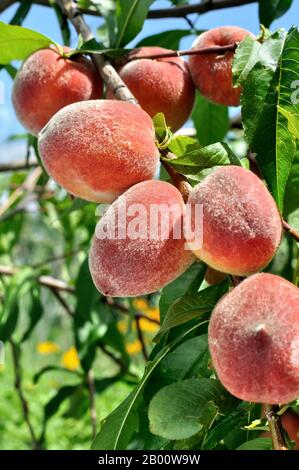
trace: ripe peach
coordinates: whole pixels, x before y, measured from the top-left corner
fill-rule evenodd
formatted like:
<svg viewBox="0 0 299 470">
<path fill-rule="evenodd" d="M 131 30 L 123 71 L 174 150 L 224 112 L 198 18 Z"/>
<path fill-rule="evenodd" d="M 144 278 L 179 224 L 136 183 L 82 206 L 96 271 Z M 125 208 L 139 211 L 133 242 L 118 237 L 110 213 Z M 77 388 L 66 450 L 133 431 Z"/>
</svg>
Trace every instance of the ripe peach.
<svg viewBox="0 0 299 470">
<path fill-rule="evenodd" d="M 228 51 L 223 54 L 219 53 L 209 54 L 211 53 L 190 56 L 189 61 L 189 68 L 194 82 L 196 86 L 200 91 L 202 95 L 216 103 L 231 106 L 238 106 L 240 103 L 241 88 L 233 88 L 232 81 L 232 64 L 234 52 Z M 197 49 L 216 46 L 223 46 L 240 42 L 247 36 L 252 34 L 247 30 L 234 26 L 228 26 L 224 27 L 219 27 L 205 32 L 198 37 L 193 44 L 192 48 Z"/>
<path fill-rule="evenodd" d="M 221 382 L 232 394 L 243 400 L 254 402 L 274 404 L 287 403 L 299 397 L 299 289 L 292 284 L 279 276 L 261 272 L 246 279 L 218 302 L 212 314 L 209 327 L 209 346 L 214 367 Z"/>
<path fill-rule="evenodd" d="M 13 90 L 13 103 L 17 116 L 26 129 L 28 129 L 32 134 L 36 135 L 56 112 L 65 106 L 78 101 L 100 98 L 102 93 L 102 80 L 98 75 L 91 61 L 85 57 L 77 56 L 71 59 L 67 59 L 61 56 L 57 50 L 53 48 L 39 50 L 31 55 L 23 64 L 15 79 Z"/>
<path fill-rule="evenodd" d="M 149 116 L 140 108 L 132 104 L 125 102 L 106 100 L 90 100 L 72 104 L 59 111 L 42 130 L 39 136 L 39 151 L 46 169 L 56 182 L 72 194 L 87 200 L 97 202 L 111 202 L 121 193 L 136 183 L 154 177 L 159 163 L 159 153 L 155 143 L 155 137 L 153 125 Z"/>
<path fill-rule="evenodd" d="M 186 62 L 177 56 L 172 58 L 150 59 L 142 59 L 129 62 L 119 69 L 119 73 L 121 77 L 137 99 L 142 108 L 152 117 L 159 112 L 163 112 L 166 118 L 166 121 L 173 131 L 177 130 L 185 123 L 191 112 L 194 102 L 194 86 Z M 130 57 L 137 57 L 166 52 L 169 50 L 159 47 L 142 47 L 130 53 Z M 108 90 L 108 97 L 113 98 L 113 92 Z"/>
<path fill-rule="evenodd" d="M 120 297 L 144 295 L 158 290 L 180 275 L 192 262 L 194 258 L 191 252 L 185 249 L 185 243 L 182 234 L 182 227 L 185 208 L 182 197 L 177 189 L 169 183 L 154 180 L 138 183 L 117 199 L 98 223 L 90 252 L 89 261 L 90 271 L 94 282 L 99 291 L 106 295 Z"/>
<path fill-rule="evenodd" d="M 256 175 L 242 167 L 233 165 L 218 168 L 208 176 L 192 190 L 188 201 L 192 208 L 197 204 L 202 205 L 203 215 L 203 239 L 201 244 L 196 233 L 194 239 L 189 235 L 189 245 L 197 256 L 213 268 L 219 271 L 240 276 L 246 276 L 254 273 L 264 268 L 273 257 L 280 242 L 282 229 L 281 219 L 275 202 L 264 184 Z M 194 224 L 192 220 L 192 230 Z"/>
</svg>

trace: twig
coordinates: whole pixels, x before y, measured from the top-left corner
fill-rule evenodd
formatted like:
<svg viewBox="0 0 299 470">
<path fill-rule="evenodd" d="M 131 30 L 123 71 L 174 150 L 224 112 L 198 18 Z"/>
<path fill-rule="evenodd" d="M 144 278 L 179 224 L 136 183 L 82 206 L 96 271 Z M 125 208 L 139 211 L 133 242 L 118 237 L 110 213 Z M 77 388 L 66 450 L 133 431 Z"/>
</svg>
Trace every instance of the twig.
<svg viewBox="0 0 299 470">
<path fill-rule="evenodd" d="M 116 98 L 120 100 L 130 102 L 134 104 L 138 104 L 136 99 L 127 87 L 114 68 L 108 60 L 101 54 L 90 54 L 90 55 L 96 67 L 104 82 L 113 92 Z M 59 3 L 62 9 L 65 13 L 67 17 L 73 25 L 78 34 L 80 34 L 85 42 L 95 38 L 76 6 L 75 2 L 71 0 L 60 0 L 56 2 Z"/>
<path fill-rule="evenodd" d="M 185 176 L 178 173 L 164 160 L 162 160 L 162 163 L 164 167 L 168 173 L 171 179 L 176 187 L 180 192 L 183 198 L 184 202 L 187 202 L 189 197 L 190 192 L 192 188 L 192 187 L 187 180 Z M 168 156 L 170 155 L 168 152 Z"/>
<path fill-rule="evenodd" d="M 206 13 L 213 10 L 223 9 L 233 7 L 237 7 L 257 2 L 257 0 L 215 0 L 206 3 L 202 2 L 196 4 L 188 5 L 184 5 L 176 7 L 170 8 L 156 9 L 150 10 L 148 14 L 148 18 L 156 19 L 161 18 L 168 18 L 183 17 L 188 14 L 197 13 L 201 14 Z M 80 9 L 81 13 L 90 15 L 95 16 L 102 16 L 99 11 L 100 10 L 83 8 Z M 17 1 L 18 0 L 2 0 L 0 7 L 0 13 Z M 50 6 L 49 0 L 33 0 L 33 3 L 44 6 Z"/>
<path fill-rule="evenodd" d="M 31 437 L 32 445 L 33 450 L 39 449 L 40 445 L 38 440 L 36 437 L 33 426 L 31 422 L 28 403 L 25 397 L 23 392 L 22 381 L 22 373 L 19 358 L 19 354 L 18 345 L 11 340 L 10 341 L 12 351 L 12 355 L 13 363 L 15 378 L 15 387 L 18 393 L 20 400 L 22 408 L 23 416 L 28 428 Z"/>
<path fill-rule="evenodd" d="M 92 438 L 94 439 L 96 435 L 97 425 L 97 416 L 95 400 L 95 389 L 94 378 L 94 374 L 92 369 L 90 369 L 87 373 L 86 379 L 89 393 L 90 411 L 92 430 Z"/>
<path fill-rule="evenodd" d="M 117 364 L 120 369 L 121 372 L 127 371 L 127 368 L 123 361 L 108 350 L 103 344 L 99 343 L 98 345 L 101 350 L 113 361 Z M 134 374 L 129 374 L 132 375 Z"/>
<path fill-rule="evenodd" d="M 147 352 L 145 343 L 140 323 L 140 317 L 136 317 L 136 326 L 138 338 L 141 344 L 142 350 L 143 355 L 146 362 L 148 359 L 148 354 Z"/>
<path fill-rule="evenodd" d="M 58 255 L 51 257 L 50 257 L 39 262 L 34 264 L 31 264 L 31 267 L 35 269 L 45 265 L 46 264 L 52 263 L 58 261 L 63 260 L 72 256 L 82 251 L 83 250 L 82 246 L 81 248 L 76 249 L 66 253 L 62 253 Z"/>
<path fill-rule="evenodd" d="M 65 282 L 52 277 L 43 275 L 38 278 L 39 283 L 43 286 L 51 289 L 55 289 L 61 291 L 69 292 L 70 293 L 74 293 L 75 291 L 74 287 L 66 283 Z M 20 268 L 2 265 L 0 265 L 0 275 L 11 276 L 15 274 Z"/>
<path fill-rule="evenodd" d="M 71 317 L 73 317 L 75 313 L 70 307 L 57 288 L 51 287 L 50 289 L 58 301 L 63 307 L 68 315 Z"/>
<path fill-rule="evenodd" d="M 13 162 L 5 164 L 0 164 L 0 173 L 3 172 L 11 172 L 15 171 L 28 170 L 32 168 L 38 167 L 40 165 L 36 162 L 31 162 L 26 163 L 25 161 L 23 162 Z"/>
<path fill-rule="evenodd" d="M 130 315 L 130 311 L 127 307 L 123 305 L 118 303 L 111 298 L 109 297 L 105 297 L 104 301 L 111 307 L 117 310 L 118 310 L 126 315 Z M 150 317 L 137 310 L 137 311 L 134 312 L 134 318 L 143 319 L 145 319 L 149 321 L 158 325 L 160 325 L 160 322 L 156 319 Z"/>
<path fill-rule="evenodd" d="M 142 59 L 159 59 L 176 57 L 197 55 L 210 54 L 224 54 L 230 51 L 235 51 L 239 43 L 229 44 L 224 46 L 220 46 L 204 47 L 197 49 L 180 50 L 176 51 L 165 52 L 147 55 L 138 55 L 136 56 L 128 54 L 122 57 L 118 60 L 115 61 L 118 63 L 125 63 Z"/>
<path fill-rule="evenodd" d="M 281 422 L 281 418 L 277 413 L 279 410 L 279 406 L 275 405 L 265 405 L 265 413 L 268 421 L 272 439 L 273 445 L 274 450 L 288 450 L 285 440 L 283 432 L 283 428 Z"/>
<path fill-rule="evenodd" d="M 15 190 L 8 198 L 0 208 L 0 217 L 25 193 L 29 194 L 33 192 L 38 180 L 40 177 L 43 171 L 41 167 L 38 167 L 30 174 L 27 177 L 24 183 Z"/>
<path fill-rule="evenodd" d="M 284 230 L 288 233 L 299 243 L 299 232 L 287 222 L 284 220 L 282 221 Z"/>
</svg>

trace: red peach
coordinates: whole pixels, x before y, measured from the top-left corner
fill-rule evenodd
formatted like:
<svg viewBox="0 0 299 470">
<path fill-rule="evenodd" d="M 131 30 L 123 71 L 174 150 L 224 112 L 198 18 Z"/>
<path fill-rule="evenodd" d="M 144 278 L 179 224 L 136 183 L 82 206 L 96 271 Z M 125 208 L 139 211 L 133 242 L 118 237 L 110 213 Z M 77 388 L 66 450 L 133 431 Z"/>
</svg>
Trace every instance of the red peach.
<svg viewBox="0 0 299 470">
<path fill-rule="evenodd" d="M 106 295 L 118 297 L 136 296 L 143 295 L 157 291 L 177 277 L 191 264 L 194 258 L 191 252 L 185 249 L 185 243 L 182 233 L 182 229 L 185 206 L 181 195 L 175 187 L 168 183 L 156 180 L 142 182 L 134 186 L 117 199 L 98 223 L 95 236 L 92 243 L 89 258 L 90 271 L 94 282 L 98 290 Z M 155 213 L 159 215 L 155 218 Z"/>
<path fill-rule="evenodd" d="M 153 125 L 149 116 L 140 108 L 132 104 L 125 102 L 106 100 L 90 100 L 72 104 L 64 108 L 54 115 L 39 135 L 39 151 L 47 172 L 59 184 L 72 194 L 87 200 L 97 202 L 111 202 L 121 193 L 136 183 L 147 179 L 151 179 L 155 176 L 159 162 L 159 153 L 155 143 L 155 137 Z"/>
<path fill-rule="evenodd" d="M 102 80 L 98 75 L 91 61 L 83 56 L 76 56 L 71 59 L 67 59 L 61 56 L 59 52 L 55 49 L 48 48 L 39 50 L 31 55 L 23 64 L 15 79 L 12 96 L 14 108 L 19 119 L 26 129 L 36 136 L 39 132 L 56 112 L 65 106 L 72 103 L 85 100 L 100 98 L 102 94 Z"/>
<path fill-rule="evenodd" d="M 143 109 L 152 117 L 159 112 L 164 113 L 167 123 L 173 131 L 178 130 L 187 120 L 191 112 L 194 102 L 194 86 L 186 62 L 178 57 L 170 57 L 172 58 L 150 59 L 140 59 L 129 62 L 119 69 L 119 73 L 121 77 L 136 98 Z M 170 50 L 157 47 L 142 47 L 128 54 L 130 58 L 162 53 Z M 112 90 L 108 90 L 108 98 L 114 98 Z"/>
<path fill-rule="evenodd" d="M 233 88 L 232 81 L 232 64 L 234 52 L 228 51 L 223 54 L 219 53 L 194 55 L 189 57 L 189 68 L 194 82 L 196 86 L 200 91 L 202 95 L 216 103 L 231 106 L 238 106 L 240 103 L 241 88 Z M 192 49 L 198 49 L 208 47 L 223 46 L 240 42 L 245 39 L 245 37 L 249 35 L 253 36 L 249 31 L 235 26 L 228 26 L 224 27 L 219 27 L 205 32 L 198 37 L 193 44 Z"/>
<path fill-rule="evenodd" d="M 197 233 L 194 240 L 190 237 L 188 241 L 195 254 L 210 266 L 218 271 L 240 276 L 246 276 L 263 269 L 273 257 L 280 242 L 282 230 L 281 218 L 274 200 L 264 184 L 256 175 L 242 167 L 233 165 L 218 168 L 208 176 L 191 191 L 188 202 L 194 208 L 196 204 L 202 205 L 203 215 L 203 238 L 202 243 L 198 243 Z"/>
<path fill-rule="evenodd" d="M 218 302 L 212 314 L 209 327 L 209 346 L 214 367 L 219 379 L 228 391 L 240 399 L 251 402 L 275 404 L 287 403 L 299 397 L 299 289 L 292 284 L 279 276 L 261 272 L 246 279 Z"/>
</svg>

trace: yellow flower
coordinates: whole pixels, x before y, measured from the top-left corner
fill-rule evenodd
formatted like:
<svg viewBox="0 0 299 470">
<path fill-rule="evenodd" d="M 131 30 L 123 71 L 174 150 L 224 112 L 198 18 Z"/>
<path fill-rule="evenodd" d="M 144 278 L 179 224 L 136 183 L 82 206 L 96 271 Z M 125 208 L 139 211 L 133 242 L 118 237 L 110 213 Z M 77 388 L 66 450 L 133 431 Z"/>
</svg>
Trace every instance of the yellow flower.
<svg viewBox="0 0 299 470">
<path fill-rule="evenodd" d="M 126 347 L 126 349 L 129 355 L 135 355 L 142 351 L 142 346 L 139 340 L 136 340 L 132 342 L 127 344 Z"/>
<path fill-rule="evenodd" d="M 60 349 L 59 345 L 56 344 L 56 343 L 49 341 L 44 341 L 46 342 L 41 342 L 37 344 L 37 352 L 42 355 L 47 355 L 57 353 Z"/>
<path fill-rule="evenodd" d="M 147 311 L 148 316 L 153 319 L 159 321 L 160 321 L 160 313 L 159 308 L 155 307 L 150 307 Z"/>
<path fill-rule="evenodd" d="M 128 324 L 127 320 L 122 320 L 117 323 L 118 328 L 119 332 L 124 334 L 127 333 L 128 328 Z"/>
<path fill-rule="evenodd" d="M 141 318 L 139 321 L 140 329 L 144 332 L 155 333 L 159 329 L 159 325 L 151 321 L 144 318 Z"/>
<path fill-rule="evenodd" d="M 148 308 L 148 304 L 145 299 L 140 299 L 136 298 L 138 299 L 134 299 L 132 303 L 133 307 L 137 310 L 143 311 L 147 309 Z"/>
<path fill-rule="evenodd" d="M 76 348 L 73 346 L 67 350 L 63 355 L 61 361 L 62 366 L 70 370 L 77 370 L 80 366 L 80 362 Z"/>
</svg>

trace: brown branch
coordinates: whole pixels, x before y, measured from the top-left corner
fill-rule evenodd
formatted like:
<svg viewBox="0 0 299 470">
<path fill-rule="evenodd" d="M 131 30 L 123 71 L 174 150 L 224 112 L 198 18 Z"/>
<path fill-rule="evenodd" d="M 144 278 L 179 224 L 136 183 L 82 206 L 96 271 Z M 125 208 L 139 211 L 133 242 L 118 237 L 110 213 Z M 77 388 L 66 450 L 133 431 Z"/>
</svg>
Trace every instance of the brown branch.
<svg viewBox="0 0 299 470">
<path fill-rule="evenodd" d="M 61 291 L 69 292 L 70 293 L 74 293 L 75 291 L 74 287 L 71 286 L 63 281 L 54 278 L 50 276 L 47 276 L 43 275 L 38 278 L 39 283 L 43 286 L 51 289 L 55 289 Z M 21 268 L 12 267 L 10 266 L 0 265 L 0 275 L 11 276 L 15 274 Z"/>
<path fill-rule="evenodd" d="M 273 445 L 274 450 L 288 450 L 285 440 L 283 432 L 283 428 L 281 423 L 281 419 L 277 412 L 279 411 L 279 406 L 275 405 L 265 405 L 265 413 L 268 421 L 272 439 Z"/>
<path fill-rule="evenodd" d="M 130 55 L 131 53 L 121 57 L 116 63 L 125 63 L 142 59 L 157 59 L 177 57 L 186 56 L 186 55 L 190 56 L 194 55 L 211 54 L 224 54 L 230 51 L 235 51 L 239 43 L 233 43 L 224 46 L 220 46 L 204 47 L 197 49 L 180 50 L 176 51 L 165 52 L 147 55 L 141 56 L 143 55 L 133 56 L 135 55 Z"/>
<path fill-rule="evenodd" d="M 150 10 L 148 14 L 148 18 L 156 19 L 163 18 L 169 18 L 184 17 L 189 14 L 195 13 L 202 14 L 215 10 L 242 6 L 247 4 L 256 3 L 258 0 L 215 0 L 210 2 L 200 2 L 196 4 L 188 5 L 184 5 L 176 7 Z M 0 7 L 0 13 L 16 2 L 16 0 L 2 0 Z M 80 11 L 81 13 L 90 15 L 95 16 L 102 16 L 98 10 L 82 8 Z M 49 0 L 32 0 L 34 4 L 45 6 L 50 6 Z"/>
<path fill-rule="evenodd" d="M 24 161 L 25 162 L 13 162 L 6 164 L 0 164 L 0 173 L 5 172 L 11 172 L 15 171 L 28 170 L 32 168 L 38 167 L 40 165 L 36 162 L 34 162 L 28 163 Z"/>
<path fill-rule="evenodd" d="M 138 338 L 141 344 L 142 352 L 143 355 L 146 362 L 148 359 L 148 355 L 142 331 L 140 323 L 140 317 L 137 317 L 135 318 L 136 322 L 136 326 Z"/>
<path fill-rule="evenodd" d="M 94 374 L 92 369 L 90 369 L 87 373 L 86 380 L 89 394 L 90 410 L 91 421 L 92 429 L 92 439 L 94 439 L 96 435 L 97 425 L 97 414 L 96 410 L 95 397 L 96 393 L 95 391 Z"/>
<path fill-rule="evenodd" d="M 73 317 L 75 313 L 70 307 L 66 301 L 63 297 L 58 289 L 53 287 L 50 287 L 50 289 L 55 297 L 65 310 L 67 314 L 71 317 Z"/>
<path fill-rule="evenodd" d="M 125 306 L 116 302 L 110 297 L 105 297 L 104 300 L 109 306 L 117 310 L 126 315 L 130 315 L 130 309 Z M 156 319 L 150 317 L 137 310 L 137 311 L 134 312 L 134 318 L 137 319 L 145 319 L 149 321 L 158 325 L 160 325 L 160 322 Z"/>
<path fill-rule="evenodd" d="M 184 202 L 187 202 L 189 197 L 190 192 L 192 188 L 192 187 L 187 180 L 185 176 L 178 173 L 164 160 L 162 160 L 162 163 L 164 167 L 168 173 L 172 181 L 176 187 L 180 192 L 183 198 Z M 169 157 L 169 152 L 168 155 Z"/>
<path fill-rule="evenodd" d="M 19 186 L 8 198 L 3 204 L 0 208 L 0 217 L 21 197 L 25 194 L 31 194 L 34 190 L 41 175 L 43 171 L 41 167 L 36 167 L 33 172 L 28 175 L 24 183 Z"/>
<path fill-rule="evenodd" d="M 103 54 L 89 54 L 94 63 L 105 84 L 112 90 L 116 98 L 120 100 L 130 102 L 134 104 L 138 104 L 136 99 L 127 87 L 114 68 L 111 64 L 105 57 Z M 76 6 L 75 2 L 71 0 L 59 0 L 58 2 L 67 17 L 73 25 L 78 34 L 82 36 L 84 43 L 95 38 Z"/>
<path fill-rule="evenodd" d="M 21 367 L 19 359 L 19 354 L 18 345 L 11 340 L 10 342 L 12 351 L 13 366 L 14 370 L 15 378 L 15 387 L 19 396 L 21 404 L 23 416 L 28 428 L 31 437 L 32 447 L 35 450 L 41 448 L 38 440 L 36 437 L 33 426 L 31 422 L 28 402 L 27 401 L 24 395 L 22 384 L 22 374 Z"/>
<path fill-rule="evenodd" d="M 282 222 L 284 230 L 288 233 L 299 243 L 299 232 L 287 222 L 284 219 Z"/>
</svg>

